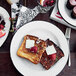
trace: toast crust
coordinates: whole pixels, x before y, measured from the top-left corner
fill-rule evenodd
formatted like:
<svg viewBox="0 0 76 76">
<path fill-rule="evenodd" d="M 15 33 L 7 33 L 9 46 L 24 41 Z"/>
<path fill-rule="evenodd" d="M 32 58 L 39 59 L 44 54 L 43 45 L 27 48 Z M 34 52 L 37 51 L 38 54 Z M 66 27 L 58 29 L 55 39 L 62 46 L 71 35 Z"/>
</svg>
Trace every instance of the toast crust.
<svg viewBox="0 0 76 76">
<path fill-rule="evenodd" d="M 37 37 L 31 35 L 27 35 L 23 37 L 25 38 L 24 39 L 22 43 L 17 52 L 17 55 L 23 58 L 27 59 L 32 62 L 32 63 L 37 64 L 39 63 L 43 53 L 44 53 L 44 52 L 46 48 L 46 42 L 45 41 L 40 39 Z M 38 48 L 37 53 L 29 52 L 27 48 L 25 48 L 27 38 L 28 39 L 36 41 L 35 42 L 35 46 Z M 40 41 L 38 44 L 37 41 Z"/>
</svg>

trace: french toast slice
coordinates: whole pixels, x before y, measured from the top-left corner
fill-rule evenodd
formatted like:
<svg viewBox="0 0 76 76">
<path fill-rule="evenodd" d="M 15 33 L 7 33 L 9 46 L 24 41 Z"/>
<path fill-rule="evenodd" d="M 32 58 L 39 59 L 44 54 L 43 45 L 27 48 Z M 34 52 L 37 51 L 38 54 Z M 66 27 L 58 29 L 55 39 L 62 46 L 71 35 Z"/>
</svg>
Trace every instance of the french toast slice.
<svg viewBox="0 0 76 76">
<path fill-rule="evenodd" d="M 32 63 L 37 64 L 40 62 L 42 55 L 44 52 L 46 48 L 46 42 L 45 41 L 40 39 L 37 37 L 30 35 L 26 35 L 25 37 L 24 35 L 24 39 L 22 43 L 17 52 L 17 55 L 23 58 L 27 59 L 32 62 Z M 36 41 L 35 42 L 35 44 L 34 45 L 38 48 L 37 53 L 30 52 L 29 49 L 28 50 L 25 46 L 26 44 L 26 40 L 28 39 Z"/>
<path fill-rule="evenodd" d="M 43 53 L 42 57 L 40 62 L 45 69 L 47 70 L 51 68 L 56 62 L 64 56 L 64 54 L 62 50 L 53 42 L 51 40 L 47 39 L 46 42 L 47 46 L 49 46 L 53 45 L 55 47 L 56 51 L 56 59 L 55 60 L 51 60 L 47 54 L 46 51 Z"/>
</svg>

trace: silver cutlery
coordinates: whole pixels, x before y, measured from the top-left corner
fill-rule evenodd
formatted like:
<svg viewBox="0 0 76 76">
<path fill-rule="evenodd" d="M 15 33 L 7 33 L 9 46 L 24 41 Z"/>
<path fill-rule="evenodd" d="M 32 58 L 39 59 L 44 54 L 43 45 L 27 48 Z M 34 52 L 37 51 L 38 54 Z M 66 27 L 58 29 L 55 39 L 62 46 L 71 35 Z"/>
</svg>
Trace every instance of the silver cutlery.
<svg viewBox="0 0 76 76">
<path fill-rule="evenodd" d="M 71 32 L 71 28 L 66 28 L 65 37 L 66 37 L 69 48 L 69 52 L 68 61 L 68 66 L 71 66 L 71 61 L 70 50 L 70 42 L 69 44 Z"/>
</svg>

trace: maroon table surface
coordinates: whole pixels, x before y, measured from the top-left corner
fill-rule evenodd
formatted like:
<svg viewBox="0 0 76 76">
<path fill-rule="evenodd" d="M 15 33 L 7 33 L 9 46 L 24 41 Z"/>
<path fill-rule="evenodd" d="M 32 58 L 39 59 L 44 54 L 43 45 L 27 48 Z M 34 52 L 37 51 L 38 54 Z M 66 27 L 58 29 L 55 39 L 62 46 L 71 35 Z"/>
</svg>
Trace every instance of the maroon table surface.
<svg viewBox="0 0 76 76">
<path fill-rule="evenodd" d="M 10 46 L 13 35 L 11 32 L 10 32 L 7 39 L 6 40 L 2 46 L 1 48 L 0 46 L 0 76 L 22 76 L 16 69 L 13 64 L 10 57 Z M 71 56 L 71 60 L 72 64 L 71 67 L 68 67 L 67 64 L 58 76 L 76 76 L 76 30 L 74 30 L 72 29 L 70 42 Z M 36 20 L 40 20 L 47 21 L 53 24 L 59 28 L 64 34 L 67 27 L 66 26 L 54 21 L 49 18 L 50 15 L 53 9 L 53 7 L 51 10 L 44 14 L 38 14 L 40 15 L 36 16 L 35 20 L 34 18 L 33 21 Z M 21 0 L 21 2 L 24 6 L 25 5 L 30 8 L 34 8 L 37 4 L 38 5 L 36 1 L 37 0 L 27 0 L 25 3 L 25 0 Z M 5 1 L 7 0 L 0 0 L 0 6 L 4 7 L 9 13 L 11 16 L 11 6 Z"/>
</svg>

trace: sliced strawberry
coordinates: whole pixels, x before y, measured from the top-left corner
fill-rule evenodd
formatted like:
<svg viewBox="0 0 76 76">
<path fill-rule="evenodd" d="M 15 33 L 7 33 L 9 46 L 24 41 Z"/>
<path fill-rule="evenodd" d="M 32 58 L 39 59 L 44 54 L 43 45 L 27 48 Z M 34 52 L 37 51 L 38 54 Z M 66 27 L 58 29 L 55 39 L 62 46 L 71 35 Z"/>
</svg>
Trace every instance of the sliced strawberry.
<svg viewBox="0 0 76 76">
<path fill-rule="evenodd" d="M 9 17 L 9 20 L 11 20 L 11 17 Z"/>
<path fill-rule="evenodd" d="M 4 29 L 4 25 L 0 24 L 0 29 Z"/>
<path fill-rule="evenodd" d="M 52 3 L 54 3 L 54 0 L 49 1 Z"/>
<path fill-rule="evenodd" d="M 49 58 L 52 60 L 56 60 L 56 52 L 55 54 L 49 55 Z"/>
<path fill-rule="evenodd" d="M 46 5 L 50 6 L 51 2 L 49 0 L 48 2 L 47 0 Z"/>
<path fill-rule="evenodd" d="M 0 30 L 0 38 L 4 36 L 6 33 L 4 32 L 2 31 L 4 30 Z"/>
<path fill-rule="evenodd" d="M 37 53 L 37 49 L 38 50 L 36 46 L 35 46 L 31 48 L 30 51 L 36 53 Z"/>
</svg>

